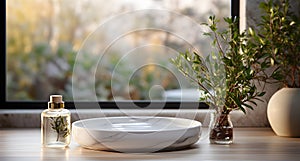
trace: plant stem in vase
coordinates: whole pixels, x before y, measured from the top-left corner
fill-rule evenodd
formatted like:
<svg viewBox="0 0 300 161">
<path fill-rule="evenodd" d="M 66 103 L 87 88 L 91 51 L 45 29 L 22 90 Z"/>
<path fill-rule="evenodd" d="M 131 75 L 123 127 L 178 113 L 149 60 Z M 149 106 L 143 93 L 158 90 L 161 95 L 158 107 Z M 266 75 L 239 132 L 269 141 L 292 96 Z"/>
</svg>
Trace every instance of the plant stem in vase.
<svg viewBox="0 0 300 161">
<path fill-rule="evenodd" d="M 239 31 L 238 19 L 234 18 L 224 18 L 224 21 L 228 24 L 228 28 L 224 31 L 218 29 L 217 25 L 219 21 L 215 16 L 210 16 L 208 23 L 204 23 L 205 27 L 209 27 L 210 31 L 203 33 L 212 39 L 212 48 L 214 51 L 204 58 L 204 54 L 195 49 L 184 52 L 180 52 L 178 56 L 171 60 L 181 73 L 195 83 L 204 94 L 200 96 L 199 100 L 208 104 L 211 108 L 216 110 L 216 112 L 212 114 L 214 120 L 211 125 L 210 139 L 211 143 L 224 144 L 231 144 L 233 139 L 233 126 L 229 116 L 229 113 L 234 110 L 240 110 L 246 114 L 246 109 L 255 109 L 252 107 L 257 106 L 257 101 L 264 101 L 260 98 L 265 95 L 265 84 L 270 76 L 264 71 L 270 67 L 270 63 L 268 59 L 264 59 L 266 55 L 260 52 L 263 45 L 256 45 L 257 34 L 251 29 L 243 31 Z M 260 85 L 261 89 L 257 89 L 256 84 Z"/>
</svg>

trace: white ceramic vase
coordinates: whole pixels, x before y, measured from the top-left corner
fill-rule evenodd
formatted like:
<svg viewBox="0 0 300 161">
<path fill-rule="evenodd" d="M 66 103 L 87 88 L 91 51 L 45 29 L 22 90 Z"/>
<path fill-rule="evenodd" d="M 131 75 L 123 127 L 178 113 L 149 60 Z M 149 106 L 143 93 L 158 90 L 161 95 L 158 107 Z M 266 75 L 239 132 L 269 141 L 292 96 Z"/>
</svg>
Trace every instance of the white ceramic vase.
<svg viewBox="0 0 300 161">
<path fill-rule="evenodd" d="M 271 98 L 268 104 L 267 115 L 271 126 L 273 130 L 278 136 L 295 137 L 300 137 L 300 88 L 283 88 L 275 93 Z"/>
</svg>

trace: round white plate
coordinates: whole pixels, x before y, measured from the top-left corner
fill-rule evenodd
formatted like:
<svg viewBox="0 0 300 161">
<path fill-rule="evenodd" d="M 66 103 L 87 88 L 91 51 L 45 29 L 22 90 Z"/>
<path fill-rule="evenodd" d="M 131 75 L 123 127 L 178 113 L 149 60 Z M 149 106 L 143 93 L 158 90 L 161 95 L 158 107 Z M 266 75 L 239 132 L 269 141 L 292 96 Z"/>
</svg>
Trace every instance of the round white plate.
<svg viewBox="0 0 300 161">
<path fill-rule="evenodd" d="M 88 119 L 77 121 L 72 124 L 72 135 L 75 141 L 83 147 L 91 149 L 102 150 L 111 150 L 123 152 L 153 152 L 161 150 L 170 150 L 188 147 L 189 146 L 197 142 L 200 137 L 201 131 L 201 123 L 197 121 L 188 119 L 167 117 L 150 117 L 144 116 L 142 117 L 108 117 Z"/>
</svg>

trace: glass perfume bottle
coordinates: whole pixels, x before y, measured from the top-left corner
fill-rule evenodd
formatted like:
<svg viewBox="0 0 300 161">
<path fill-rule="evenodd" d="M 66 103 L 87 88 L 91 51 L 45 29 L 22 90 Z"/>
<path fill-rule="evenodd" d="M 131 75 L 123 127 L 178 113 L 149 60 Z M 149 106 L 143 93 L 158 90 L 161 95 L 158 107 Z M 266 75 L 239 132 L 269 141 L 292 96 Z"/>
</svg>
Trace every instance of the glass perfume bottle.
<svg viewBox="0 0 300 161">
<path fill-rule="evenodd" d="M 50 100 L 48 103 L 48 109 L 44 110 L 41 115 L 41 142 L 43 147 L 55 147 L 60 148 L 67 147 L 70 143 L 70 129 L 71 124 L 70 115 L 70 111 L 66 109 L 64 109 L 64 103 L 61 95 L 52 95 L 50 96 Z"/>
</svg>

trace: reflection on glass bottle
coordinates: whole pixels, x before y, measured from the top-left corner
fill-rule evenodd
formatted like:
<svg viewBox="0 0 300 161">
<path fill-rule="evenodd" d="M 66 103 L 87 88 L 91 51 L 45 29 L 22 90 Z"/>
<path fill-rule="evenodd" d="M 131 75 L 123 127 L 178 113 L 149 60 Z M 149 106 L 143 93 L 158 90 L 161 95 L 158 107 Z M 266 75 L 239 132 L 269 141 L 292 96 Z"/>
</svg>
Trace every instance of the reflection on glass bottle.
<svg viewBox="0 0 300 161">
<path fill-rule="evenodd" d="M 233 125 L 230 118 L 229 114 L 225 113 L 220 113 L 222 114 L 217 113 L 213 113 L 212 115 L 212 119 L 213 121 L 211 126 L 210 135 L 209 140 L 210 138 L 210 143 L 217 144 L 232 144 L 233 142 Z"/>
<path fill-rule="evenodd" d="M 64 103 L 62 100 L 62 96 L 60 95 L 51 95 L 50 97 L 50 101 L 48 104 L 48 109 L 44 110 L 41 115 L 41 141 L 43 146 L 46 147 L 65 147 L 69 145 L 70 141 L 70 114 L 69 110 L 65 109 L 64 108 Z"/>
</svg>

